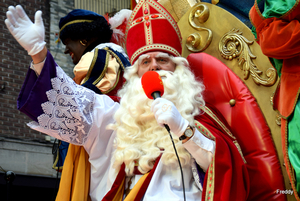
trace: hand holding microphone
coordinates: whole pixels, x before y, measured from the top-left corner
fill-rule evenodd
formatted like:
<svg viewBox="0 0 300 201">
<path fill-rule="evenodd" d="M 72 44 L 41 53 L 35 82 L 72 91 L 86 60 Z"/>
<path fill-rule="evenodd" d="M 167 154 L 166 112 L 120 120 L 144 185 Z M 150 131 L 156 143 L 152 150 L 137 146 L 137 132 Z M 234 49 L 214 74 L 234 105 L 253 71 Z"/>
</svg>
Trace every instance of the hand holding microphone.
<svg viewBox="0 0 300 201">
<path fill-rule="evenodd" d="M 42 17 L 42 12 L 38 10 L 35 14 L 35 21 L 33 24 L 32 22 L 26 14 L 22 7 L 19 5 L 15 6 L 17 7 L 9 6 L 7 13 L 6 11 L 7 18 L 5 21 L 5 23 L 10 32 L 22 47 L 27 51 L 30 56 L 35 55 L 43 50 L 43 49 L 45 45 L 46 44 L 44 40 L 45 36 L 45 31 L 43 22 Z"/>
<path fill-rule="evenodd" d="M 142 85 L 145 92 L 148 98 L 154 99 L 156 100 L 152 103 L 151 110 L 154 114 L 157 121 L 160 126 L 168 126 L 171 131 L 176 135 L 179 137 L 183 134 L 189 124 L 187 120 L 183 118 L 175 106 L 172 102 L 163 98 L 159 98 L 163 95 L 164 92 L 163 83 L 158 73 L 154 71 L 148 71 L 143 75 L 142 80 Z"/>
<path fill-rule="evenodd" d="M 164 89 L 162 79 L 156 71 L 149 71 L 143 74 L 141 81 L 144 91 L 148 98 L 155 99 L 151 106 L 151 110 L 154 114 L 157 121 L 160 126 L 164 126 L 168 131 L 174 148 L 175 153 L 177 157 L 181 173 L 183 188 L 183 193 L 184 201 L 186 200 L 185 191 L 184 179 L 181 164 L 179 158 L 172 136 L 170 132 L 171 130 L 176 136 L 180 137 L 187 127 L 189 122 L 183 118 L 175 106 L 172 102 L 160 97 L 164 94 Z"/>
<path fill-rule="evenodd" d="M 152 103 L 151 110 L 154 114 L 157 121 L 160 126 L 167 125 L 168 125 L 170 129 L 176 136 L 180 137 L 184 132 L 189 124 L 187 120 L 183 118 L 173 103 L 163 98 L 158 98 Z"/>
</svg>

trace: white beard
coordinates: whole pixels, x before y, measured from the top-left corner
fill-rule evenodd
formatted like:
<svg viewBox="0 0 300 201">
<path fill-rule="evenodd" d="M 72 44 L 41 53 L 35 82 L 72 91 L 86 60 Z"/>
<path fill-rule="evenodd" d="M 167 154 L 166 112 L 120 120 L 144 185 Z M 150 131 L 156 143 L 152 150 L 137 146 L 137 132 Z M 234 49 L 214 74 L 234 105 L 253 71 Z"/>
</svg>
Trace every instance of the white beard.
<svg viewBox="0 0 300 201">
<path fill-rule="evenodd" d="M 108 127 L 117 131 L 115 143 L 116 150 L 113 158 L 114 168 L 119 169 L 123 162 L 126 166 L 125 171 L 127 175 L 132 175 L 136 161 L 138 163 L 138 170 L 142 173 L 146 173 L 153 168 L 155 159 L 162 153 L 161 161 L 165 164 L 176 167 L 178 166 L 178 161 L 169 135 L 165 128 L 158 125 L 154 116 L 150 110 L 153 100 L 147 98 L 142 88 L 140 79 L 134 74 L 120 91 L 119 94 L 121 98 L 120 107 L 115 116 L 116 123 Z M 178 66 L 178 64 L 174 73 L 166 71 L 158 71 L 164 83 L 165 94 L 162 97 L 173 102 L 182 116 L 189 121 L 192 126 L 194 123 L 194 117 L 200 113 L 200 109 L 204 106 L 204 102 L 202 98 L 203 85 L 196 81 L 192 73 L 184 65 Z M 172 134 L 172 135 L 182 166 L 190 164 L 191 156 L 183 146 L 178 137 Z"/>
</svg>

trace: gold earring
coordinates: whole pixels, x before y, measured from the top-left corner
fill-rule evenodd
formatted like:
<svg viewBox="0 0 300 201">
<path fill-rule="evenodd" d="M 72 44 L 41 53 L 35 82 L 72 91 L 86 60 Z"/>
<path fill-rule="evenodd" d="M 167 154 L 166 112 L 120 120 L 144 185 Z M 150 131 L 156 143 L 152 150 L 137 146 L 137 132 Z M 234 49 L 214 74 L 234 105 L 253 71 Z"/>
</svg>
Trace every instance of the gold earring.
<svg viewBox="0 0 300 201">
<path fill-rule="evenodd" d="M 81 40 L 79 41 L 81 45 L 86 46 L 85 42 L 84 44 Z"/>
</svg>

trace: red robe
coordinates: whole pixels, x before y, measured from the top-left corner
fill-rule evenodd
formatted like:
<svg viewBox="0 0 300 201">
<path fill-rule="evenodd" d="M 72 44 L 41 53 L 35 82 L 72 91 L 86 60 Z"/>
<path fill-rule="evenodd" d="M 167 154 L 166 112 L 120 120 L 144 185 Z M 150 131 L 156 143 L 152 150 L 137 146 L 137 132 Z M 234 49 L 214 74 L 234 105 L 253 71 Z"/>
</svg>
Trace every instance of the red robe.
<svg viewBox="0 0 300 201">
<path fill-rule="evenodd" d="M 216 144 L 215 154 L 209 168 L 206 173 L 203 189 L 202 200 L 214 200 L 218 201 L 227 200 L 247 200 L 249 192 L 249 180 L 247 168 L 242 154 L 236 142 L 228 128 L 229 127 L 222 115 L 210 105 L 209 108 L 204 114 L 200 115 L 195 118 L 199 123 L 195 124 L 202 134 L 204 131 L 206 136 L 215 140 Z"/>
<path fill-rule="evenodd" d="M 229 127 L 221 114 L 211 106 L 209 104 L 205 112 L 195 118 L 195 126 L 203 135 L 215 141 L 216 145 L 215 153 L 212 161 L 205 175 L 203 187 L 202 200 L 213 201 L 211 200 L 222 201 L 236 201 L 234 200 L 242 201 L 247 200 L 249 192 L 249 180 L 247 168 L 242 154 L 239 150 L 237 143 L 229 129 Z M 108 192 L 103 200 L 122 200 L 124 189 L 125 172 L 122 167 L 112 187 L 111 191 Z M 126 198 L 126 200 L 140 201 L 145 193 L 156 166 L 154 164 L 154 168 L 150 171 L 142 185 L 131 191 Z"/>
</svg>

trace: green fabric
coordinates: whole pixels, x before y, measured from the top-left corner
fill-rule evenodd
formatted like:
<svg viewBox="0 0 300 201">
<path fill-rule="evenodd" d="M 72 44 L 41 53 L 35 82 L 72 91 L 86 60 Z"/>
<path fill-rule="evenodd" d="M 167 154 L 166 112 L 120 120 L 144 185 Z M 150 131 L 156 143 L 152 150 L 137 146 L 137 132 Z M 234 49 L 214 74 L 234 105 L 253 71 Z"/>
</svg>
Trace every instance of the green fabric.
<svg viewBox="0 0 300 201">
<path fill-rule="evenodd" d="M 299 98 L 293 114 L 289 119 L 288 122 L 288 154 L 291 164 L 293 167 L 295 171 L 296 183 L 296 188 L 298 193 L 300 193 L 300 162 L 299 158 L 300 154 L 300 109 L 300 103 Z"/>
<path fill-rule="evenodd" d="M 269 59 L 271 62 L 273 66 L 274 66 L 278 73 L 278 76 L 281 77 L 281 72 L 283 61 L 282 59 L 269 58 Z"/>
<path fill-rule="evenodd" d="M 255 38 L 257 38 L 257 35 L 255 27 L 253 26 L 251 29 L 252 32 Z"/>
<path fill-rule="evenodd" d="M 265 18 L 277 17 L 278 18 L 285 14 L 287 12 L 293 7 L 296 2 L 296 0 L 266 0 L 265 2 L 265 6 L 264 10 L 262 14 Z"/>
</svg>

